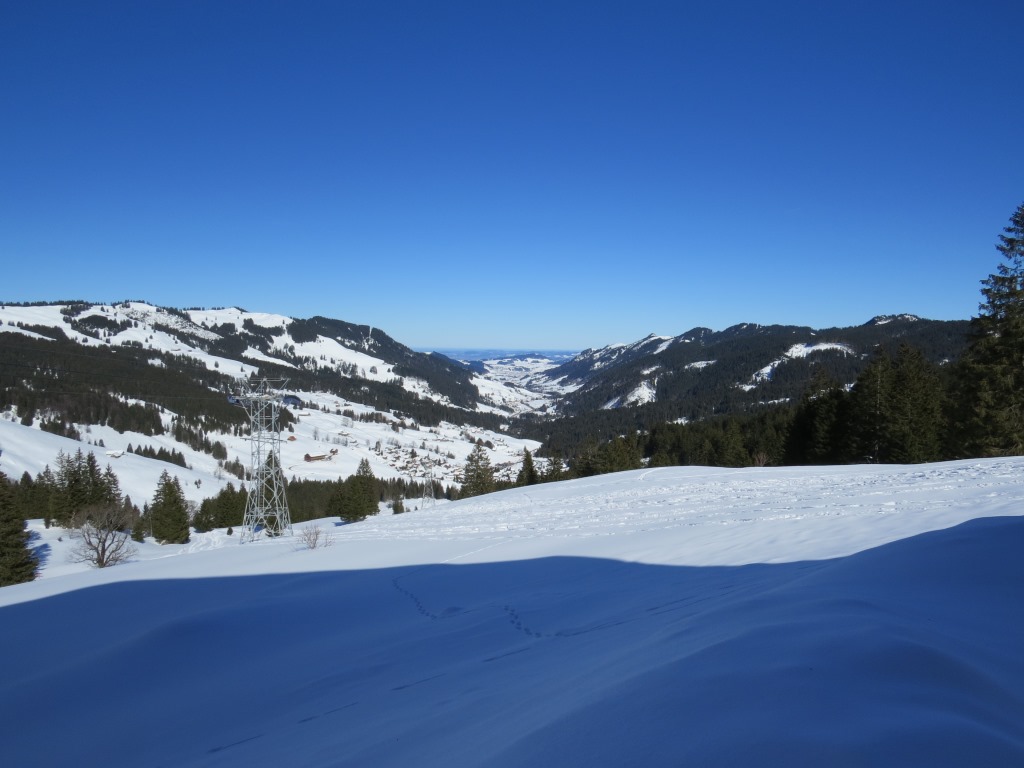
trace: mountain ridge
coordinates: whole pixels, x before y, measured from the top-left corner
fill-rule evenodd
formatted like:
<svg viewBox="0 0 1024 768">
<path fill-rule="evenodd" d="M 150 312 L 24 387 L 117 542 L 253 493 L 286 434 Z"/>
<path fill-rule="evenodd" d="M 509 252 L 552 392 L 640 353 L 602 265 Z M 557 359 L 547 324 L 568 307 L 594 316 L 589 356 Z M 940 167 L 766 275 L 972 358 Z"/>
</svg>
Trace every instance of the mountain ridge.
<svg viewBox="0 0 1024 768">
<path fill-rule="evenodd" d="M 562 389 L 561 412 L 570 415 L 632 405 L 673 404 L 679 413 L 669 418 L 702 418 L 715 413 L 743 410 L 762 404 L 797 399 L 811 378 L 812 368 L 821 366 L 840 383 L 849 386 L 877 348 L 907 343 L 922 349 L 928 359 L 939 364 L 956 359 L 966 346 L 967 321 L 934 321 L 907 314 L 879 315 L 859 326 L 819 329 L 803 326 L 740 323 L 719 331 L 699 326 L 674 337 L 649 335 L 635 342 L 585 350 L 569 361 L 539 374 L 531 384 Z M 634 395 L 642 389 L 648 393 L 641 397 Z"/>
<path fill-rule="evenodd" d="M 175 436 L 162 447 L 186 454 L 190 463 L 201 463 L 212 442 L 231 443 L 230 436 L 245 428 L 244 413 L 226 402 L 243 377 L 288 378 L 288 390 L 321 410 L 319 433 L 344 442 L 341 452 L 374 459 L 377 472 L 422 474 L 420 445 L 433 445 L 425 430 L 441 430 L 449 440 L 487 443 L 494 464 L 515 475 L 516 452 L 571 429 L 603 438 L 671 422 L 749 411 L 798 400 L 818 369 L 849 387 L 878 347 L 908 342 L 920 347 L 933 362 L 954 360 L 965 345 L 967 321 L 933 321 L 906 314 L 880 315 L 859 326 L 817 330 L 810 327 L 740 323 L 718 332 L 700 325 L 676 336 L 648 335 L 633 342 L 585 350 L 566 360 L 523 352 L 491 360 L 457 360 L 438 352 L 416 352 L 377 327 L 319 316 L 304 319 L 237 308 L 165 308 L 133 300 L 105 305 L 73 300 L 61 303 L 7 303 L 0 305 L 0 409 L 8 419 L 78 439 L 93 425 L 108 425 L 132 435 L 134 445 L 155 444 L 155 435 Z M 445 480 L 454 481 L 465 446 L 453 451 L 435 446 L 433 455 Z M 384 429 L 352 447 L 346 413 L 377 422 Z M 292 429 L 308 418 L 284 409 L 282 427 Z M 316 443 L 307 450 L 313 456 L 327 451 Z"/>
</svg>

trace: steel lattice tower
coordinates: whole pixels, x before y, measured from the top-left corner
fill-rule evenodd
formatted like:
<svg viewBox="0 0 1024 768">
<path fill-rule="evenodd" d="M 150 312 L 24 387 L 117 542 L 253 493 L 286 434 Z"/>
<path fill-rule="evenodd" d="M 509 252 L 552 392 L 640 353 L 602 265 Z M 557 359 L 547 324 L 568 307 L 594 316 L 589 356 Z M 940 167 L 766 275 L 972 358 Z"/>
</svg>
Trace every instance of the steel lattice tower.
<svg viewBox="0 0 1024 768">
<path fill-rule="evenodd" d="M 255 540 L 262 532 L 268 536 L 277 536 L 293 532 L 285 492 L 285 484 L 280 457 L 280 430 L 279 426 L 280 396 L 273 391 L 283 389 L 288 380 L 262 379 L 241 384 L 241 393 L 229 400 L 235 404 L 245 408 L 251 419 L 251 462 L 247 498 L 240 543 Z"/>
<path fill-rule="evenodd" d="M 433 462 L 426 458 L 423 463 L 427 470 L 427 476 L 424 484 L 424 488 L 421 499 L 421 508 L 432 507 L 435 503 L 435 499 L 433 485 Z"/>
</svg>

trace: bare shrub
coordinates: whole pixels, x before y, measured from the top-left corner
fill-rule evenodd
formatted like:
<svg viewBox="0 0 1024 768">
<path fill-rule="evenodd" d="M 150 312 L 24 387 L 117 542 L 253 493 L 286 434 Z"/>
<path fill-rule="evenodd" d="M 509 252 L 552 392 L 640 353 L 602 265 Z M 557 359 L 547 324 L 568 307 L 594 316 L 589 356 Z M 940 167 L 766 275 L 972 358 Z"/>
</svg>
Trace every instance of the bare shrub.
<svg viewBox="0 0 1024 768">
<path fill-rule="evenodd" d="M 102 505 L 85 508 L 78 513 L 73 522 L 72 536 L 77 540 L 68 558 L 73 562 L 85 562 L 100 568 L 112 566 L 126 561 L 136 554 L 137 550 L 131 539 L 131 521 L 129 512 L 118 505 Z"/>
<path fill-rule="evenodd" d="M 333 536 L 329 531 L 325 531 L 320 525 L 308 525 L 300 529 L 299 534 L 299 541 L 310 550 L 333 545 L 334 540 Z"/>
</svg>

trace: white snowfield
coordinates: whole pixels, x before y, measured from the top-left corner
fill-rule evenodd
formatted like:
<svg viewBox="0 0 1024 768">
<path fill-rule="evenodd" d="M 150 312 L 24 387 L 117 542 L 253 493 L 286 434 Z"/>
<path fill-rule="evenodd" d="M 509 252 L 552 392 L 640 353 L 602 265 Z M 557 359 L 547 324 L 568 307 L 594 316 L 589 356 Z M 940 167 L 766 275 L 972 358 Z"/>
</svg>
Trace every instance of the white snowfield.
<svg viewBox="0 0 1024 768">
<path fill-rule="evenodd" d="M 1024 766 L 1024 519 L 1024 457 L 924 465 L 759 469 L 662 468 L 525 488 L 347 526 L 316 522 L 333 536 L 332 546 L 307 550 L 297 536 L 242 545 L 222 532 L 203 534 L 181 548 L 144 544 L 135 562 L 99 571 L 66 565 L 54 530 L 39 534 L 47 561 L 40 581 L 0 589 L 0 651 L 8 663 L 0 683 L 4 765 L 219 766 Z"/>
</svg>

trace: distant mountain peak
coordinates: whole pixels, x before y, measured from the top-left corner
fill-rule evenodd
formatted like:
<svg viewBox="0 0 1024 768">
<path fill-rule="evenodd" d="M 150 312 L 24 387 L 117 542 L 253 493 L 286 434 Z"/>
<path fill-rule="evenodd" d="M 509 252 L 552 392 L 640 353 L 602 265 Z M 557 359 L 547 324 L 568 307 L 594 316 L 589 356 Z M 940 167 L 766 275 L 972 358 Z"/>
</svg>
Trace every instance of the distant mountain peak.
<svg viewBox="0 0 1024 768">
<path fill-rule="evenodd" d="M 865 324 L 869 326 L 878 326 L 887 324 L 893 322 L 901 321 L 906 322 L 913 322 L 920 321 L 922 318 L 913 314 L 903 313 L 904 314 L 886 315 L 879 315 L 874 317 Z"/>
</svg>

